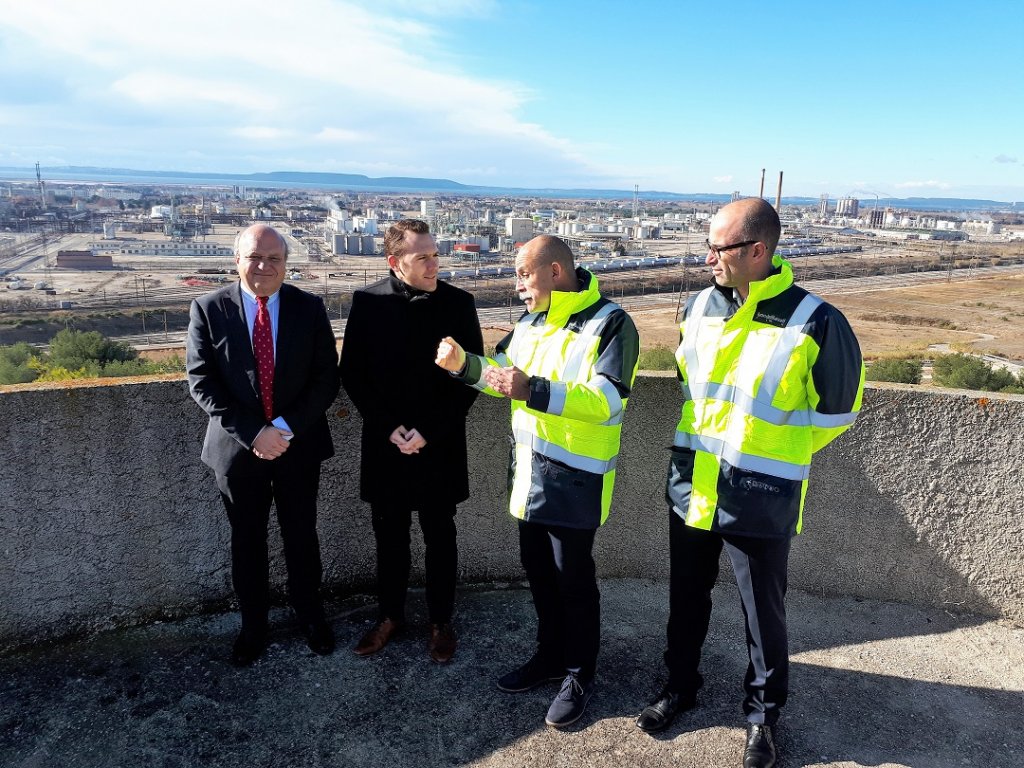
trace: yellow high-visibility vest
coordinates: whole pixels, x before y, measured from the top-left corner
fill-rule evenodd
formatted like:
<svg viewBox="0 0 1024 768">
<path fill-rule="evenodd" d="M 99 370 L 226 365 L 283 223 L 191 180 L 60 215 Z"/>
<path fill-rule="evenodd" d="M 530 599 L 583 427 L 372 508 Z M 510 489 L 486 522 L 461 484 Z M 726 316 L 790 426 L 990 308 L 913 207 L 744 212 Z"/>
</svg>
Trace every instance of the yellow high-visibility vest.
<svg viewBox="0 0 1024 768">
<path fill-rule="evenodd" d="M 697 295 L 680 326 L 681 340 L 676 355 L 685 400 L 675 436 L 667 489 L 668 500 L 690 527 L 755 536 L 782 537 L 800 533 L 811 455 L 851 426 L 861 406 L 865 370 L 856 339 L 844 315 L 818 297 L 793 284 L 792 266 L 775 254 L 772 275 L 751 284 L 747 300 L 737 310 L 731 290 L 712 286 Z"/>
<path fill-rule="evenodd" d="M 553 291 L 547 312 L 524 314 L 504 340 L 498 344 L 494 358 L 468 355 L 463 380 L 490 395 L 501 396 L 487 386 L 482 377 L 486 366 L 516 366 L 531 377 L 529 400 L 511 400 L 513 449 L 511 454 L 510 513 L 520 519 L 578 528 L 595 528 L 604 523 L 610 510 L 622 420 L 638 366 L 639 338 L 631 318 L 616 304 L 601 297 L 595 276 L 581 268 L 576 271 L 583 289 L 575 292 Z"/>
</svg>

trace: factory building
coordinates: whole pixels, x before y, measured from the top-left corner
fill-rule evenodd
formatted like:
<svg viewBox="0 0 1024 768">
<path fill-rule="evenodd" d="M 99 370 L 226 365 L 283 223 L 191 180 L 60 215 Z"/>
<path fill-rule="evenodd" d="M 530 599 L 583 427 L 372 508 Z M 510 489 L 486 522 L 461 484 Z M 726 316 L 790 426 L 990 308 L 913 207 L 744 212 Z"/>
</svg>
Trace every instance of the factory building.
<svg viewBox="0 0 1024 768">
<path fill-rule="evenodd" d="M 61 269 L 94 270 L 113 269 L 112 255 L 108 254 L 97 254 L 89 250 L 59 250 L 56 257 L 56 268 Z"/>
</svg>

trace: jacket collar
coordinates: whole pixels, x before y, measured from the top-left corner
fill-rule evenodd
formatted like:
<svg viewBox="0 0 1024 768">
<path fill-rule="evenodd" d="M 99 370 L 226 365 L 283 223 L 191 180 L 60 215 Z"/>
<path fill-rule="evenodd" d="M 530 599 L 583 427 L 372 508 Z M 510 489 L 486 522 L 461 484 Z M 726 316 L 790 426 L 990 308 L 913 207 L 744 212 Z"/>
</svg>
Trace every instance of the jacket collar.
<svg viewBox="0 0 1024 768">
<path fill-rule="evenodd" d="M 597 277 L 583 267 L 577 267 L 575 273 L 581 287 L 576 291 L 552 291 L 550 303 L 545 322 L 550 325 L 563 326 L 571 316 L 587 308 L 600 299 Z"/>
<path fill-rule="evenodd" d="M 794 281 L 792 267 L 790 263 L 777 254 L 774 254 L 772 262 L 773 270 L 764 280 L 750 282 L 747 297 L 742 303 L 741 308 L 756 306 L 758 302 L 775 297 L 793 285 Z M 739 304 L 739 297 L 734 288 L 720 286 L 712 280 L 714 288 L 724 294 L 729 301 L 735 304 Z"/>
<path fill-rule="evenodd" d="M 392 291 L 396 294 L 402 296 L 408 300 L 424 300 L 430 297 L 434 293 L 412 287 L 400 279 L 393 270 L 389 270 L 389 275 L 388 280 Z"/>
</svg>

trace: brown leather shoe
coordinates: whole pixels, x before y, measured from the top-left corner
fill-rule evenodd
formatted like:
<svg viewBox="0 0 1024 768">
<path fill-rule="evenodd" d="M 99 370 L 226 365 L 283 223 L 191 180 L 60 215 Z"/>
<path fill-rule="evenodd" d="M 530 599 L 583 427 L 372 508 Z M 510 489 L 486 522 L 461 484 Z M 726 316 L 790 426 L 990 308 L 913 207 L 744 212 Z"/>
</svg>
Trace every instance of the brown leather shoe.
<svg viewBox="0 0 1024 768">
<path fill-rule="evenodd" d="M 383 649 L 393 637 L 402 627 L 401 623 L 385 618 L 365 633 L 354 649 L 355 654 L 361 656 L 368 656 L 376 653 Z"/>
<path fill-rule="evenodd" d="M 456 635 L 450 624 L 432 624 L 429 645 L 429 653 L 432 660 L 437 663 L 448 663 L 455 653 L 457 643 Z"/>
</svg>

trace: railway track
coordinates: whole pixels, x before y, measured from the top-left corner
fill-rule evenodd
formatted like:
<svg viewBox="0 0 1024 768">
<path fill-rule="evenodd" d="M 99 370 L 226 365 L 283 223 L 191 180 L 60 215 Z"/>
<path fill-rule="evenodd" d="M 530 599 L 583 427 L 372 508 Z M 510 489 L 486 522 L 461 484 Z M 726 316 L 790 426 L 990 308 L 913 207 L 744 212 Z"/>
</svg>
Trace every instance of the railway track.
<svg viewBox="0 0 1024 768">
<path fill-rule="evenodd" d="M 800 284 L 819 294 L 839 295 L 882 290 L 894 290 L 912 286 L 1018 274 L 1024 274 L 1024 265 L 1005 266 L 860 277 L 845 277 L 811 280 L 800 280 Z M 122 296 L 116 301 L 105 300 L 101 297 L 85 297 L 75 300 L 76 308 L 111 309 L 185 303 L 210 290 L 214 286 L 177 287 L 147 288 L 143 294 Z M 686 291 L 681 299 L 677 291 L 624 296 L 615 296 L 613 282 L 607 295 L 632 313 L 673 309 L 686 300 Z M 151 332 L 112 337 L 116 340 L 142 348 L 149 346 L 183 346 L 186 335 L 184 331 L 170 331 L 166 333 L 159 329 L 159 315 L 155 312 L 148 317 L 158 326 Z M 486 327 L 510 327 L 522 313 L 522 305 L 516 300 L 509 305 L 477 308 L 481 324 Z M 700 290 L 706 285 L 699 271 L 691 279 L 690 294 Z M 344 335 L 345 318 L 332 320 L 332 327 L 339 337 Z M 306 288 L 318 293 L 312 280 Z M 347 289 L 330 290 L 335 295 Z"/>
</svg>

